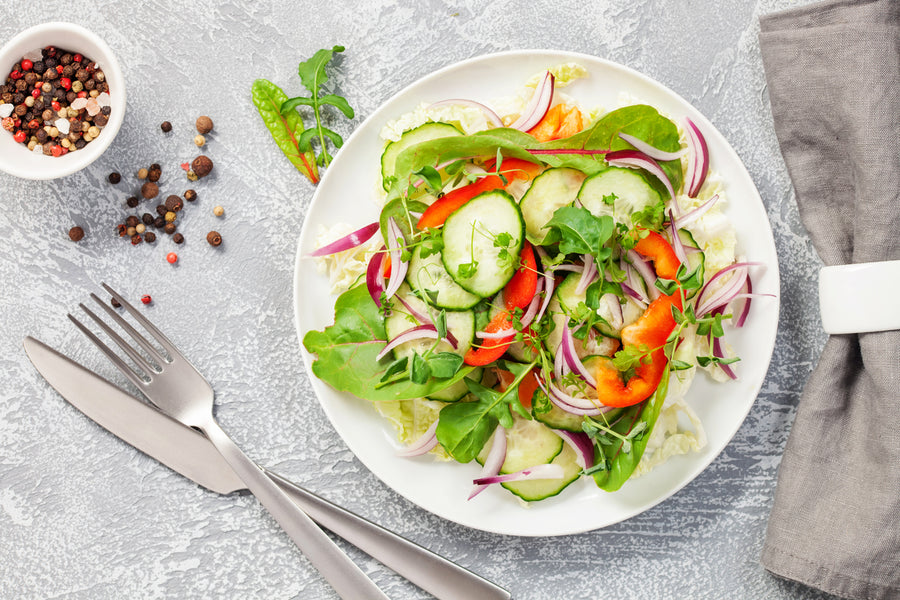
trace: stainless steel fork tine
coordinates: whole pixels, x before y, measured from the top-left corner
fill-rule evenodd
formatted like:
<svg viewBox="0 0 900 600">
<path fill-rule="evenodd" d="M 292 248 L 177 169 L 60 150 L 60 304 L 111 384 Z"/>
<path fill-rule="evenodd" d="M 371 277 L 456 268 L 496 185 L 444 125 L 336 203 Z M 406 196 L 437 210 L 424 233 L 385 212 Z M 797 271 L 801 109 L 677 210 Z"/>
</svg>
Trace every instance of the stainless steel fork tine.
<svg viewBox="0 0 900 600">
<path fill-rule="evenodd" d="M 153 375 L 161 371 L 152 365 L 132 346 L 104 321 L 83 304 L 78 305 L 87 315 L 91 317 L 104 332 L 128 355 L 147 376 L 152 378 Z"/>
<path fill-rule="evenodd" d="M 156 361 L 161 365 L 170 361 L 139 332 L 127 321 L 114 311 L 108 304 L 91 292 L 90 296 L 97 304 L 101 306 L 108 315 L 133 339 L 149 354 L 152 359 Z"/>
<path fill-rule="evenodd" d="M 114 298 L 137 320 L 144 329 L 154 337 L 172 358 L 179 357 L 184 357 L 181 353 L 169 339 L 154 325 L 133 306 L 129 303 L 120 295 L 106 284 L 101 282 L 101 286 Z"/>
<path fill-rule="evenodd" d="M 70 313 L 67 316 L 107 357 L 132 383 L 140 389 L 146 388 L 146 382 L 139 377 L 128 365 L 89 329 Z"/>
</svg>

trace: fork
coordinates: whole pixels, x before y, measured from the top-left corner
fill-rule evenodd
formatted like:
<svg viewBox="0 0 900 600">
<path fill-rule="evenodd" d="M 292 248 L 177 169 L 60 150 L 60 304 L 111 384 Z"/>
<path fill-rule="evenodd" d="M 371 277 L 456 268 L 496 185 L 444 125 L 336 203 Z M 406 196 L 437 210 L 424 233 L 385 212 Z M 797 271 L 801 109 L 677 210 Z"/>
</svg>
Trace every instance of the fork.
<svg viewBox="0 0 900 600">
<path fill-rule="evenodd" d="M 127 321 L 93 293 L 89 295 L 121 329 L 125 331 L 150 358 L 152 363 L 83 303 L 78 305 L 137 366 L 136 371 L 92 331 L 70 313 L 68 317 L 158 409 L 187 426 L 195 428 L 208 437 L 236 473 L 340 596 L 346 600 L 388 598 L 341 549 L 243 452 L 219 426 L 212 413 L 214 392 L 206 380 L 161 331 L 120 295 L 103 282 L 102 287 L 116 299 L 165 351 L 165 356 Z"/>
</svg>

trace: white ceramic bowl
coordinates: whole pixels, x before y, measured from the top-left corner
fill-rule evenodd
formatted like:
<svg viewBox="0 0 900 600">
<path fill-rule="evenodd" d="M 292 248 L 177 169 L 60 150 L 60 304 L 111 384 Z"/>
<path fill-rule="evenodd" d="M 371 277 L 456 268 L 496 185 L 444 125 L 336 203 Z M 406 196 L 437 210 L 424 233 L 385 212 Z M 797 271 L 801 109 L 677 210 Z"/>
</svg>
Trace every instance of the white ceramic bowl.
<svg viewBox="0 0 900 600">
<path fill-rule="evenodd" d="M 15 176 L 27 179 L 55 179 L 76 172 L 92 163 L 109 147 L 119 130 L 125 113 L 126 97 L 124 77 L 115 56 L 109 47 L 100 37 L 81 26 L 69 23 L 53 22 L 35 26 L 18 34 L 0 49 L 0 78 L 4 81 L 16 63 L 28 52 L 52 45 L 65 50 L 78 53 L 98 63 L 107 78 L 111 100 L 111 113 L 107 124 L 97 138 L 89 143 L 82 149 L 59 157 L 45 156 L 29 151 L 26 145 L 15 142 L 11 133 L 0 129 L 0 170 Z"/>
</svg>

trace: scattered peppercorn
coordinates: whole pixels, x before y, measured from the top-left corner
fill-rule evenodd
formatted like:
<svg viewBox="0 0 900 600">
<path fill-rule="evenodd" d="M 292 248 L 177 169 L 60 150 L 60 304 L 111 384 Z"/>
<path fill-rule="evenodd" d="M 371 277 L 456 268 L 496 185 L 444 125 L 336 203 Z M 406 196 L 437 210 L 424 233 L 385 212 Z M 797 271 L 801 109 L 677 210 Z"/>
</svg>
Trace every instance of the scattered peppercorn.
<svg viewBox="0 0 900 600">
<path fill-rule="evenodd" d="M 224 208 L 221 206 L 215 206 L 213 210 L 213 214 L 218 217 L 220 217 L 224 215 Z"/>
<path fill-rule="evenodd" d="M 168 211 L 174 212 L 178 212 L 182 210 L 184 203 L 180 196 L 175 195 L 171 195 L 167 197 L 165 202 L 165 206 Z"/>
<path fill-rule="evenodd" d="M 171 131 L 172 129 L 172 125 L 169 121 L 165 121 L 161 123 L 160 127 L 163 132 L 167 133 Z"/>
<path fill-rule="evenodd" d="M 177 216 L 175 212 L 171 211 L 167 211 L 164 217 L 166 221 L 166 222 L 171 223 L 176 220 Z"/>
<path fill-rule="evenodd" d="M 161 177 L 161 172 L 162 170 L 159 164 L 152 164 L 148 171 L 148 181 L 153 182 L 158 182 Z"/>
<path fill-rule="evenodd" d="M 113 297 L 110 301 L 111 305 L 115 308 L 121 308 L 121 304 L 117 299 Z"/>
<path fill-rule="evenodd" d="M 134 208 L 138 206 L 139 202 L 138 198 L 133 196 L 129 197 L 126 201 L 126 205 L 130 208 Z"/>
<path fill-rule="evenodd" d="M 154 243 L 156 240 L 156 234 L 151 231 L 149 231 L 144 234 L 144 240 L 148 243 Z"/>
<path fill-rule="evenodd" d="M 84 232 L 83 228 L 79 226 L 75 226 L 70 229 L 68 233 L 70 240 L 77 242 L 84 238 Z"/>
<path fill-rule="evenodd" d="M 205 137 L 202 135 L 197 134 L 194 139 L 194 142 L 196 146 L 201 147 L 205 145 L 206 141 Z"/>
<path fill-rule="evenodd" d="M 125 236 L 127 231 L 127 226 L 123 223 L 121 223 L 117 225 L 117 233 L 119 237 L 123 237 Z"/>
<path fill-rule="evenodd" d="M 170 235 L 174 234 L 177 228 L 177 226 L 173 223 L 169 222 L 164 225 L 164 229 L 165 233 Z"/>
<path fill-rule="evenodd" d="M 135 234 L 131 236 L 131 244 L 133 245 L 137 245 L 141 243 L 142 242 L 142 238 L 139 234 L 135 233 Z"/>
<path fill-rule="evenodd" d="M 136 233 L 141 234 L 143 234 L 146 230 L 146 226 L 142 223 L 140 223 L 135 226 Z"/>
<path fill-rule="evenodd" d="M 189 202 L 194 202 L 197 198 L 197 193 L 194 189 L 189 189 L 184 192 L 184 199 Z"/>
<path fill-rule="evenodd" d="M 143 180 L 147 179 L 149 173 L 147 168 L 140 168 L 137 173 L 137 178 L 141 180 Z"/>
<path fill-rule="evenodd" d="M 198 133 L 202 134 L 206 134 L 213 130 L 213 122 L 210 117 L 206 116 L 201 116 L 197 118 L 195 125 Z"/>
<path fill-rule="evenodd" d="M 197 181 L 199 178 L 197 174 L 192 170 L 188 170 L 186 174 L 189 181 Z"/>
<path fill-rule="evenodd" d="M 144 213 L 141 217 L 141 221 L 146 225 L 148 226 L 153 224 L 154 218 L 150 213 Z"/>
<path fill-rule="evenodd" d="M 159 216 L 164 216 L 166 212 L 168 212 L 164 204 L 160 204 L 156 206 L 156 211 Z"/>
<path fill-rule="evenodd" d="M 158 195 L 159 191 L 158 185 L 152 181 L 148 181 L 143 184 L 141 188 L 141 192 L 142 196 L 146 199 L 150 199 L 154 198 Z"/>
<path fill-rule="evenodd" d="M 160 229 L 164 228 L 166 224 L 165 219 L 161 216 L 159 216 L 155 218 L 153 223 L 155 228 Z"/>
<path fill-rule="evenodd" d="M 117 172 L 113 172 L 108 175 L 108 181 L 112 184 L 117 184 L 119 183 L 121 179 L 121 175 Z"/>
<path fill-rule="evenodd" d="M 180 233 L 175 233 L 172 237 L 173 242 L 177 244 L 182 244 L 185 240 L 184 236 Z"/>
<path fill-rule="evenodd" d="M 207 240 L 210 245 L 214 247 L 218 247 L 222 242 L 222 237 L 218 232 L 214 231 L 210 231 L 207 235 Z"/>
<path fill-rule="evenodd" d="M 191 165 L 191 169 L 199 179 L 205 177 L 213 170 L 213 161 L 208 157 L 204 155 L 200 155 L 193 160 Z"/>
<path fill-rule="evenodd" d="M 139 222 L 139 220 L 137 216 L 133 215 L 129 215 L 126 219 L 125 224 L 126 222 L 126 226 L 131 227 L 135 227 Z"/>
<path fill-rule="evenodd" d="M 141 298 L 141 302 L 146 305 L 150 304 L 152 301 L 152 297 L 149 295 L 144 294 Z"/>
<path fill-rule="evenodd" d="M 171 252 L 167 254 L 166 259 L 170 264 L 175 264 L 178 260 L 178 256 L 175 252 Z"/>
<path fill-rule="evenodd" d="M 130 237 L 131 237 L 137 234 L 135 226 L 131 226 L 126 228 L 126 235 Z"/>
</svg>

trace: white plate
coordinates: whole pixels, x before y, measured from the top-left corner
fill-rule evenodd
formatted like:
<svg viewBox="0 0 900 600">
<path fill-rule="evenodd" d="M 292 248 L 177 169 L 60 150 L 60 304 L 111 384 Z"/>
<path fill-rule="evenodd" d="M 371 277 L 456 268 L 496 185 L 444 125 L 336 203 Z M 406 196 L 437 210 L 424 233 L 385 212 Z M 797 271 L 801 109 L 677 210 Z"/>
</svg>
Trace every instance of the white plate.
<svg viewBox="0 0 900 600">
<path fill-rule="evenodd" d="M 713 169 L 723 177 L 729 201 L 726 213 L 738 229 L 739 250 L 749 259 L 768 265 L 754 272 L 754 290 L 777 295 L 752 304 L 748 327 L 729 333 L 728 340 L 742 359 L 736 366 L 740 380 L 722 384 L 709 381 L 705 375 L 699 374 L 687 398 L 704 423 L 709 443 L 702 452 L 676 457 L 642 477 L 627 482 L 618 493 L 601 492 L 587 477 L 574 483 L 559 496 L 525 506 L 498 485 L 467 502 L 472 480 L 481 470 L 478 464 L 439 463 L 428 456 L 411 459 L 394 455 L 399 446 L 393 428 L 366 401 L 336 391 L 314 376 L 310 369 L 314 357 L 303 351 L 308 373 L 325 413 L 351 450 L 379 478 L 397 492 L 429 512 L 479 530 L 513 535 L 538 536 L 571 534 L 601 528 L 639 514 L 671 496 L 698 475 L 721 452 L 739 428 L 760 390 L 773 351 L 778 317 L 779 276 L 773 237 L 762 201 L 745 167 L 723 136 L 697 110 L 668 88 L 624 66 L 586 55 L 554 51 L 515 51 L 478 57 L 446 67 L 408 86 L 372 114 L 351 136 L 321 180 L 301 232 L 295 274 L 295 316 L 300 339 L 311 329 L 321 329 L 333 323 L 333 301 L 325 277 L 317 273 L 312 260 L 301 257 L 314 249 L 318 226 L 344 222 L 358 227 L 378 219 L 379 209 L 374 199 L 380 179 L 381 127 L 388 121 L 415 108 L 419 103 L 454 98 L 467 98 L 484 102 L 514 94 L 530 76 L 558 63 L 576 61 L 587 68 L 591 76 L 564 89 L 587 106 L 617 107 L 622 92 L 653 106 L 677 120 L 688 115 L 706 135 Z"/>
</svg>

